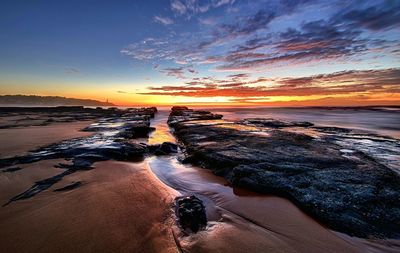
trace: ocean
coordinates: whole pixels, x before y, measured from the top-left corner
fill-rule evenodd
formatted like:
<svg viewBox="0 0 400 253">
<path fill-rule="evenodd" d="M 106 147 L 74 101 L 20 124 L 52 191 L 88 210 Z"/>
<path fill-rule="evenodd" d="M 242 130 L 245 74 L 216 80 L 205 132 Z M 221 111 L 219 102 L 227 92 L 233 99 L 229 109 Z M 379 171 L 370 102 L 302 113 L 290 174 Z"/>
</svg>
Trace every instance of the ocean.
<svg viewBox="0 0 400 253">
<path fill-rule="evenodd" d="M 388 136 L 399 139 L 400 137 L 400 107 L 324 107 L 280 108 L 273 108 L 259 107 L 257 108 L 207 108 L 207 110 L 224 115 L 224 119 L 231 120 L 238 120 L 246 118 L 271 118 L 290 121 L 308 121 L 320 126 L 331 126 L 355 129 L 370 132 L 381 135 Z"/>
</svg>

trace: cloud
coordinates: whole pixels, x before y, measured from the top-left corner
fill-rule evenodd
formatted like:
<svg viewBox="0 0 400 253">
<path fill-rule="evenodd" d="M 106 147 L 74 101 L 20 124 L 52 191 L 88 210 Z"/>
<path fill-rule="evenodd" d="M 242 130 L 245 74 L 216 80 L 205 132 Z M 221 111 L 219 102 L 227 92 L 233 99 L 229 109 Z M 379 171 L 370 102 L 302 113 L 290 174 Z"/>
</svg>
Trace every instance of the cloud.
<svg viewBox="0 0 400 253">
<path fill-rule="evenodd" d="M 224 34 L 233 37 L 241 36 L 250 34 L 255 32 L 260 29 L 264 29 L 268 27 L 266 26 L 278 15 L 274 12 L 270 12 L 265 10 L 260 10 L 253 16 L 248 17 L 244 22 L 239 22 L 235 24 L 224 24 L 219 27 L 220 31 L 218 32 L 222 35 Z"/>
<path fill-rule="evenodd" d="M 246 98 L 250 97 L 257 98 L 266 98 L 276 96 L 303 96 L 322 95 L 324 96 L 350 94 L 370 94 L 378 92 L 395 93 L 400 93 L 400 69 L 383 69 L 379 70 L 356 70 L 346 71 L 296 78 L 280 78 L 274 79 L 264 78 L 260 78 L 253 80 L 235 80 L 236 76 L 232 75 L 230 79 L 219 80 L 212 78 L 197 79 L 182 86 L 172 86 L 150 87 L 148 92 L 140 94 L 147 95 L 165 95 L 176 96 L 199 97 L 233 97 Z"/>
<path fill-rule="evenodd" d="M 289 61 L 293 57 L 280 55 L 278 58 L 269 55 L 265 55 L 265 52 L 256 52 L 271 43 L 271 34 L 267 33 L 263 38 L 258 37 L 255 35 L 258 31 L 267 29 L 269 24 L 278 17 L 291 13 L 303 5 L 313 3 L 313 1 L 307 0 L 302 1 L 279 1 L 278 7 L 274 8 L 274 2 L 266 2 L 262 4 L 258 3 L 257 7 L 263 7 L 254 13 L 250 12 L 243 16 L 243 13 L 239 13 L 232 23 L 215 24 L 216 28 L 210 32 L 205 30 L 193 33 L 188 33 L 172 34 L 162 38 L 150 40 L 134 43 L 122 49 L 121 53 L 138 60 L 172 60 L 176 62 L 185 64 L 198 63 L 204 64 L 223 63 L 219 68 L 220 70 L 229 69 L 235 66 L 229 66 L 230 63 L 236 64 L 236 61 L 248 61 L 251 68 L 251 60 L 259 59 L 253 64 L 262 65 L 259 61 L 284 61 L 287 57 Z M 232 4 L 234 1 L 204 1 L 200 5 L 199 1 L 192 0 L 184 1 L 176 0 L 171 2 L 171 8 L 177 12 L 181 13 L 201 11 L 199 6 L 213 6 L 217 7 L 228 4 Z M 215 50 L 216 46 L 227 45 L 226 49 L 235 47 L 228 44 L 239 37 L 243 37 L 248 40 L 243 44 L 236 45 L 236 51 L 226 52 L 226 50 Z M 211 24 L 211 19 L 201 19 L 200 21 Z M 215 55 L 215 52 L 220 52 L 222 55 Z"/>
<path fill-rule="evenodd" d="M 70 67 L 66 67 L 65 69 L 65 73 L 70 74 L 76 74 L 80 73 L 80 70 L 76 68 Z"/>
<path fill-rule="evenodd" d="M 222 6 L 225 5 L 229 5 L 233 4 L 236 0 L 172 0 L 171 3 L 171 10 L 177 14 L 180 15 L 187 15 L 191 16 L 191 15 L 199 13 L 204 13 L 208 11 L 213 8 L 217 8 Z"/>
<path fill-rule="evenodd" d="M 209 71 L 226 72 L 230 71 L 250 73 L 270 71 L 274 68 L 284 66 L 290 68 L 297 65 L 310 66 L 322 61 L 335 65 L 339 63 L 363 61 L 368 57 L 369 62 L 376 62 L 374 66 L 388 66 L 386 62 L 393 62 L 392 58 L 381 65 L 379 57 L 394 58 L 400 55 L 400 45 L 396 39 L 396 31 L 389 34 L 390 30 L 399 28 L 399 19 L 400 1 L 366 1 L 362 3 L 332 1 L 296 0 L 266 1 L 223 1 L 173 0 L 170 5 L 177 19 L 182 15 L 186 17 L 222 6 L 226 8 L 238 8 L 238 12 L 230 13 L 228 17 L 211 16 L 205 14 L 197 18 L 200 22 L 212 25 L 196 30 L 182 32 L 170 31 L 160 38 L 151 38 L 133 43 L 122 49 L 121 53 L 140 61 L 160 62 L 167 61 L 180 64 L 184 66 L 201 66 Z M 187 68 L 180 74 L 168 74 L 179 79 L 186 78 L 185 74 L 191 73 Z M 321 12 L 309 16 L 310 10 L 318 7 Z M 237 82 L 230 81 L 227 85 L 235 86 Z M 319 70 L 313 67 L 317 74 Z"/>
<path fill-rule="evenodd" d="M 198 74 L 198 71 L 193 68 L 190 66 L 186 67 L 182 66 L 183 67 L 179 67 L 173 68 L 175 67 L 165 68 L 159 71 L 165 74 L 168 76 L 175 77 L 179 79 L 187 79 L 189 78 L 185 75 L 186 73 L 193 74 Z"/>
<path fill-rule="evenodd" d="M 200 73 L 196 70 L 192 68 L 188 68 L 187 71 L 193 74 L 197 74 Z"/>
<path fill-rule="evenodd" d="M 200 24 L 205 25 L 216 25 L 218 22 L 219 21 L 215 18 L 209 17 L 207 18 L 200 18 L 198 19 Z"/>
<path fill-rule="evenodd" d="M 270 101 L 265 99 L 249 98 L 231 98 L 229 102 L 238 103 L 243 103 L 255 105 L 268 106 L 289 107 L 293 107 L 316 106 L 341 106 L 339 107 L 348 106 L 363 106 L 386 105 L 400 105 L 398 101 L 393 100 L 379 99 L 368 97 L 369 96 L 355 95 L 357 96 L 341 97 L 326 97 L 318 99 L 297 100 L 283 101 Z"/>
<path fill-rule="evenodd" d="M 203 53 L 193 47 L 193 43 L 195 43 L 201 35 L 194 33 L 188 33 L 180 34 L 171 33 L 167 37 L 161 38 L 157 38 L 145 39 L 141 41 L 133 43 L 120 50 L 121 54 L 128 56 L 136 60 L 142 61 L 145 60 L 161 60 L 174 61 L 175 63 L 179 63 L 186 64 L 203 59 Z"/>
<path fill-rule="evenodd" d="M 154 19 L 155 22 L 165 25 L 170 25 L 174 23 L 174 22 L 171 18 L 159 16 L 155 16 Z"/>
<path fill-rule="evenodd" d="M 246 73 L 242 73 L 238 74 L 234 74 L 226 76 L 229 78 L 235 79 L 233 80 L 238 79 L 244 79 L 244 78 L 246 79 L 250 77 L 250 75 Z"/>
<path fill-rule="evenodd" d="M 129 92 L 120 90 L 118 91 L 117 92 L 117 93 L 122 94 L 129 94 L 130 95 L 135 94 L 137 93 Z"/>
<path fill-rule="evenodd" d="M 171 10 L 182 15 L 183 13 L 184 15 L 187 11 L 187 8 L 186 7 L 182 2 L 178 0 L 175 0 L 171 2 Z"/>
<path fill-rule="evenodd" d="M 235 24 L 221 26 L 213 39 L 200 44 L 201 47 L 209 47 L 222 38 L 235 38 L 242 35 L 248 40 L 237 45 L 235 49 L 218 56 L 208 56 L 215 63 L 220 63 L 215 70 L 233 71 L 251 70 L 290 64 L 305 64 L 313 61 L 343 59 L 348 59 L 353 56 L 360 56 L 365 53 L 375 51 L 376 55 L 380 50 L 383 54 L 384 48 L 393 48 L 392 52 L 386 52 L 386 54 L 394 54 L 399 45 L 393 45 L 393 42 L 380 37 L 365 36 L 363 28 L 371 30 L 375 32 L 388 30 L 394 28 L 400 28 L 400 1 L 385 1 L 366 8 L 357 5 L 345 6 L 333 16 L 326 19 L 304 22 L 297 28 L 292 27 L 284 31 L 262 37 L 255 33 L 261 29 L 266 29 L 270 23 L 278 17 L 292 13 L 301 5 L 315 3 L 311 1 L 294 1 L 281 1 L 281 7 L 274 10 L 260 10 L 253 16 Z"/>
<path fill-rule="evenodd" d="M 247 41 L 245 46 L 240 46 L 235 50 L 230 52 L 220 59 L 224 64 L 216 68 L 220 70 L 241 70 L 259 68 L 287 62 L 298 63 L 308 62 L 314 60 L 324 60 L 350 56 L 367 50 L 367 45 L 368 41 L 359 37 L 361 33 L 359 31 L 342 27 L 323 20 L 319 20 L 305 23 L 298 29 L 289 28 L 287 31 L 279 33 L 278 38 L 274 40 L 267 38 Z M 260 51 L 260 49 L 268 47 L 268 50 Z"/>
<path fill-rule="evenodd" d="M 350 24 L 355 27 L 363 27 L 374 31 L 385 30 L 397 27 L 400 28 L 400 1 L 384 1 L 383 3 L 379 3 L 373 6 L 368 7 L 363 9 L 352 9 L 335 15 L 335 20 L 338 22 L 346 22 Z"/>
<path fill-rule="evenodd" d="M 212 33 L 213 37 L 207 41 L 202 42 L 199 46 L 205 48 L 222 42 L 226 43 L 239 37 L 243 37 L 253 35 L 261 31 L 268 30 L 268 27 L 271 22 L 278 18 L 292 13 L 299 8 L 315 2 L 314 0 L 300 0 L 296 1 L 290 0 L 283 0 L 281 1 L 270 1 L 250 2 L 250 9 L 256 9 L 258 12 L 250 12 L 243 16 L 240 15 L 234 19 L 234 22 L 221 24 L 217 25 L 215 30 Z"/>
<path fill-rule="evenodd" d="M 175 78 L 182 79 L 186 79 L 186 77 L 184 75 L 184 69 L 183 67 L 180 67 L 176 68 L 166 68 L 161 70 L 160 72 L 164 73 L 168 76 L 177 77 Z"/>
</svg>

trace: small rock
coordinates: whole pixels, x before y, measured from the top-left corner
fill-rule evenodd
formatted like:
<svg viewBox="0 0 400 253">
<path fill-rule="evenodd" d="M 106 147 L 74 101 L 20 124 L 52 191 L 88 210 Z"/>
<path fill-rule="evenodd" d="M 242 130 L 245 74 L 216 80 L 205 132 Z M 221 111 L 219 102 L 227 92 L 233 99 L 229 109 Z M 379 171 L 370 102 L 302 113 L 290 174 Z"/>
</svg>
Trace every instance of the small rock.
<svg viewBox="0 0 400 253">
<path fill-rule="evenodd" d="M 1 171 L 3 172 L 13 172 L 23 169 L 19 167 L 12 167 L 10 168 L 8 168 Z"/>
<path fill-rule="evenodd" d="M 179 221 L 179 223 L 183 229 L 189 229 L 194 233 L 198 232 L 201 228 L 206 226 L 207 224 L 206 212 L 205 207 L 202 201 L 198 197 L 191 195 L 193 196 L 184 197 L 177 200 L 177 214 Z"/>
<path fill-rule="evenodd" d="M 68 191 L 76 188 L 81 186 L 82 184 L 83 183 L 79 181 L 77 182 L 72 183 L 60 188 L 55 189 L 54 191 L 57 192 L 64 191 Z"/>
<path fill-rule="evenodd" d="M 169 142 L 164 142 L 155 150 L 154 154 L 157 155 L 167 155 L 173 153 L 177 153 L 178 151 L 178 146 L 176 144 Z"/>
<path fill-rule="evenodd" d="M 85 159 L 80 158 L 76 158 L 73 160 L 73 164 L 72 167 L 76 169 L 87 169 L 91 168 L 91 167 L 93 163 L 92 161 Z"/>
</svg>

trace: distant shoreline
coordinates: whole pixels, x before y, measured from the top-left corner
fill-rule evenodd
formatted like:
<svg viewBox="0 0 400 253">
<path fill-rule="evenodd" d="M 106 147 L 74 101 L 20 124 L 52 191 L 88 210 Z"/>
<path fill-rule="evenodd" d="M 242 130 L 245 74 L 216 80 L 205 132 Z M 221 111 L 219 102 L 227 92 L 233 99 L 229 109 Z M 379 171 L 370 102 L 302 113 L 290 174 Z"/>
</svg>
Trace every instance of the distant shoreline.
<svg viewBox="0 0 400 253">
<path fill-rule="evenodd" d="M 70 98 L 58 96 L 49 96 L 27 95 L 0 95 L 0 106 L 3 107 L 43 107 L 66 106 L 116 106 L 115 104 L 108 102 L 104 102 L 96 100 L 90 99 L 84 99 Z"/>
<path fill-rule="evenodd" d="M 196 108 L 206 108 L 211 109 L 209 108 L 220 109 L 218 108 L 225 109 L 239 109 L 237 110 L 246 109 L 253 109 L 257 108 L 264 109 L 339 109 L 343 110 L 350 109 L 368 109 L 370 110 L 386 108 L 400 109 L 400 105 L 383 105 L 361 106 L 281 106 L 283 107 L 275 106 L 249 106 L 251 105 L 243 106 L 232 105 L 228 106 L 213 106 L 191 105 L 191 107 Z M 159 108 L 166 108 L 170 109 L 173 105 L 142 105 L 122 106 L 114 104 L 108 105 L 91 105 L 73 104 L 69 105 L 61 104 L 54 105 L 36 104 L 21 105 L 21 104 L 0 104 L 0 108 L 43 108 L 66 107 L 76 107 L 80 106 L 87 107 L 103 107 L 107 108 L 110 107 L 123 108 L 127 108 L 146 107 L 153 106 Z"/>
</svg>

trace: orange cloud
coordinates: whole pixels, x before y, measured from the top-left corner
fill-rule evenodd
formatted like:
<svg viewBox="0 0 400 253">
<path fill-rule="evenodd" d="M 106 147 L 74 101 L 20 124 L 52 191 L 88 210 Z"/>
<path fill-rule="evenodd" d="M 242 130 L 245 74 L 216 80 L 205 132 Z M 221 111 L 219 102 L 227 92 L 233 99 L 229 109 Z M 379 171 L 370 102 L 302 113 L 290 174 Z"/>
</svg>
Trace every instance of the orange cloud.
<svg viewBox="0 0 400 253">
<path fill-rule="evenodd" d="M 195 97 L 212 97 L 216 96 L 223 97 L 260 97 L 283 96 L 289 96 L 336 95 L 358 93 L 366 94 L 371 93 L 399 93 L 400 77 L 400 69 L 385 69 L 381 70 L 349 71 L 338 72 L 330 74 L 317 75 L 308 77 L 272 79 L 261 78 L 254 80 L 245 80 L 241 81 L 234 77 L 229 80 L 219 80 L 209 79 L 196 81 L 194 86 L 191 81 L 188 85 L 180 86 L 149 87 L 149 92 L 140 93 L 144 95 L 161 95 Z M 270 85 L 253 85 L 256 84 L 265 83 L 266 81 L 270 81 Z"/>
</svg>

